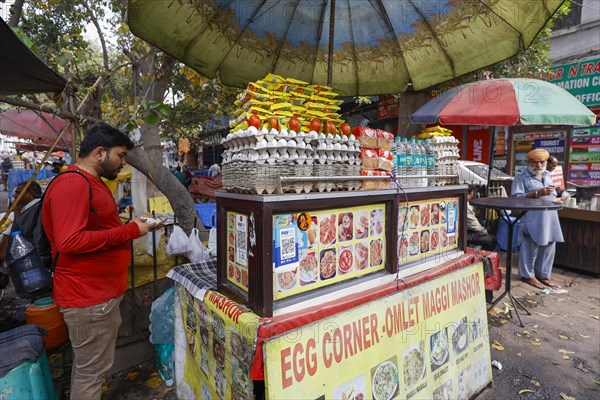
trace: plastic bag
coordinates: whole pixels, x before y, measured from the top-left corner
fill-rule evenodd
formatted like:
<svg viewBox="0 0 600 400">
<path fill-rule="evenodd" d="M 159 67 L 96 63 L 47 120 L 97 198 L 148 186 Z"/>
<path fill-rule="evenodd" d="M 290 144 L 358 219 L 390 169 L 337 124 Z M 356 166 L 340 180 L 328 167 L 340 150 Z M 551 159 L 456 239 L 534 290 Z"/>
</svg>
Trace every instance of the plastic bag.
<svg viewBox="0 0 600 400">
<path fill-rule="evenodd" d="M 208 247 L 208 251 L 209 249 L 210 256 L 215 257 L 217 254 L 217 231 L 216 227 L 212 227 L 209 234 Z"/>
<path fill-rule="evenodd" d="M 149 317 L 150 321 L 149 329 L 150 331 L 150 335 L 149 339 L 152 344 L 159 344 L 174 343 L 174 301 L 175 292 L 174 287 L 171 287 L 166 289 L 163 294 L 153 301 Z"/>
<path fill-rule="evenodd" d="M 166 246 L 166 250 L 167 254 L 172 255 L 183 255 L 187 254 L 190 250 L 189 243 L 189 239 L 183 230 L 183 229 L 176 225 L 173 226 L 173 231 Z"/>
<path fill-rule="evenodd" d="M 160 376 L 168 387 L 172 386 L 174 382 L 174 376 L 173 357 L 172 355 L 174 347 L 174 343 L 170 343 L 166 344 L 154 344 L 155 354 L 155 358 L 158 372 Z"/>
<path fill-rule="evenodd" d="M 193 228 L 189 238 L 190 251 L 187 254 L 187 258 L 193 263 L 198 263 L 204 261 L 206 261 L 210 258 L 208 249 L 202 243 L 199 238 L 199 232 L 197 228 Z"/>
<path fill-rule="evenodd" d="M 158 249 L 160 244 L 162 228 L 153 232 L 149 232 L 146 236 L 146 251 L 148 255 L 154 256 L 154 249 Z M 149 224 L 158 223 L 157 219 L 149 218 L 145 222 Z M 153 235 L 155 239 L 155 245 L 153 248 Z"/>
</svg>

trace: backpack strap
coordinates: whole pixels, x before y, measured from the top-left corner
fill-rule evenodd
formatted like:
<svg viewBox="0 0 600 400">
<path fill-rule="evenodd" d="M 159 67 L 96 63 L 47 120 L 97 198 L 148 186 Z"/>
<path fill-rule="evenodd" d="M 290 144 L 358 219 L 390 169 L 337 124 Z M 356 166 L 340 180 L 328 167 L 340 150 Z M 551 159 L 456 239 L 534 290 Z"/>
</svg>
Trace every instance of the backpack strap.
<svg viewBox="0 0 600 400">
<path fill-rule="evenodd" d="M 82 177 L 87 181 L 89 188 L 88 187 L 89 194 L 90 210 L 96 217 L 98 222 L 96 230 L 100 228 L 100 218 L 96 210 L 92 204 L 93 196 L 93 192 L 92 185 L 88 177 L 79 170 L 67 170 L 62 172 L 53 178 L 48 185 L 41 198 L 40 203 L 42 203 L 48 190 L 51 185 L 58 177 L 69 173 L 73 173 L 77 174 Z M 52 262 L 50 269 L 53 272 L 57 264 L 60 253 L 58 250 Z M 41 206 L 40 211 L 41 213 Z"/>
</svg>

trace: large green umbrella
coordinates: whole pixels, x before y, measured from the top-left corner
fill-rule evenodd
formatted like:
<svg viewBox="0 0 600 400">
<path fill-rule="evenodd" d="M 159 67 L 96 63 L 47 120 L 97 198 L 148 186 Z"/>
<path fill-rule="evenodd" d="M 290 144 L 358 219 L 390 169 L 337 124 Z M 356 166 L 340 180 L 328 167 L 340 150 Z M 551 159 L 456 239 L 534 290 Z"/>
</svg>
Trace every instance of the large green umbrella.
<svg viewBox="0 0 600 400">
<path fill-rule="evenodd" d="M 389 0 L 278 0 L 246 1 L 242 0 L 129 0 L 129 24 L 133 33 L 208 77 L 219 75 L 225 85 L 243 87 L 250 81 L 261 79 L 269 72 L 318 84 L 331 84 L 342 96 L 395 93 L 404 91 L 410 82 L 417 91 L 513 56 L 522 47 L 528 47 L 541 29 L 560 6 L 564 0 L 473 0 L 441 1 Z"/>
</svg>

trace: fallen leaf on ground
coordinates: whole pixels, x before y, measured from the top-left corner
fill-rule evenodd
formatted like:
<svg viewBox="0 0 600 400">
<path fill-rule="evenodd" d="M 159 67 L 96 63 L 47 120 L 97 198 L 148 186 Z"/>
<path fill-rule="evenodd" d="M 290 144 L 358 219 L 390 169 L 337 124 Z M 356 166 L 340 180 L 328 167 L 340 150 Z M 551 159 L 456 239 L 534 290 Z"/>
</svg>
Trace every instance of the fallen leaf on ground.
<svg viewBox="0 0 600 400">
<path fill-rule="evenodd" d="M 493 309 L 488 310 L 488 314 L 491 315 L 496 315 L 503 312 L 502 311 L 502 310 L 496 307 L 491 308 Z"/>
<path fill-rule="evenodd" d="M 590 371 L 588 369 L 584 367 L 583 362 L 580 362 L 577 366 L 577 368 L 586 373 Z"/>
<path fill-rule="evenodd" d="M 521 357 L 522 355 L 522 353 L 521 352 L 517 352 L 516 355 L 517 357 Z"/>
<path fill-rule="evenodd" d="M 532 334 L 528 331 L 526 330 L 525 330 L 524 329 L 523 334 L 528 335 Z"/>
<path fill-rule="evenodd" d="M 600 316 L 592 315 L 590 315 L 591 317 L 595 319 L 600 320 Z"/>
<path fill-rule="evenodd" d="M 541 344 L 541 340 L 537 338 L 535 339 L 531 342 L 532 344 L 532 345 L 536 346 L 540 346 Z"/>
<path fill-rule="evenodd" d="M 569 356 L 565 354 L 562 358 L 566 360 L 570 359 L 570 357 Z"/>
<path fill-rule="evenodd" d="M 564 349 L 559 349 L 559 352 L 563 354 L 575 354 L 575 352 L 566 350 Z"/>
<path fill-rule="evenodd" d="M 591 336 L 580 334 L 582 333 L 578 333 L 579 336 L 584 338 L 588 338 Z"/>
<path fill-rule="evenodd" d="M 145 384 L 148 388 L 155 389 L 161 386 L 162 382 L 160 378 L 155 377 L 146 381 Z"/>
<path fill-rule="evenodd" d="M 526 389 L 522 389 L 524 390 L 520 390 L 518 394 L 520 395 L 527 394 L 534 394 L 535 392 L 534 390 Z"/>
<path fill-rule="evenodd" d="M 531 382 L 534 386 L 540 387 L 542 385 L 537 381 L 532 379 Z"/>
<path fill-rule="evenodd" d="M 564 393 L 560 393 L 561 398 L 564 400 L 576 400 L 576 398 L 571 396 L 569 396 Z"/>
<path fill-rule="evenodd" d="M 139 375 L 140 372 L 138 371 L 131 371 L 126 375 L 125 379 L 128 380 L 132 381 L 136 379 Z"/>
<path fill-rule="evenodd" d="M 493 348 L 497 350 L 502 351 L 505 349 L 504 346 L 497 341 L 493 341 L 491 345 L 492 345 Z"/>
<path fill-rule="evenodd" d="M 551 316 L 542 313 L 536 312 L 536 314 L 537 314 L 544 317 L 548 318 Z"/>
<path fill-rule="evenodd" d="M 560 334 L 558 335 L 560 339 L 565 340 L 569 340 L 570 338 L 570 337 L 563 335 Z"/>
</svg>

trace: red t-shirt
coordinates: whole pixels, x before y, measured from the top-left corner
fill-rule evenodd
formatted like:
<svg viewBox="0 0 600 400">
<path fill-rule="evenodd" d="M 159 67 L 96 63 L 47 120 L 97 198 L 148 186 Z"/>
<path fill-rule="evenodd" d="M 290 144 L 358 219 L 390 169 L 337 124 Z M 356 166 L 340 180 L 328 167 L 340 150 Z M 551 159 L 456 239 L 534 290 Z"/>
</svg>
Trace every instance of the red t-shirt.
<svg viewBox="0 0 600 400">
<path fill-rule="evenodd" d="M 92 204 L 98 215 L 91 212 L 89 197 L 89 184 L 83 177 L 72 173 L 59 176 L 49 187 L 42 206 L 42 223 L 51 245 L 53 260 L 58 250 L 60 254 L 54 273 L 54 282 L 53 295 L 54 301 L 59 307 L 72 308 L 85 307 L 102 303 L 121 295 L 127 290 L 127 275 L 131 256 L 130 241 L 140 236 L 139 227 L 134 223 L 123 225 L 119 217 L 116 203 L 108 187 L 98 178 L 74 166 L 70 166 L 68 170 L 78 170 L 86 176 L 91 183 L 93 194 Z"/>
</svg>

